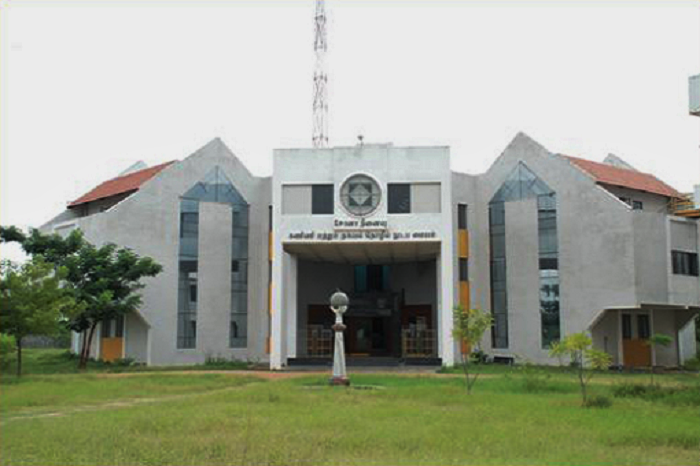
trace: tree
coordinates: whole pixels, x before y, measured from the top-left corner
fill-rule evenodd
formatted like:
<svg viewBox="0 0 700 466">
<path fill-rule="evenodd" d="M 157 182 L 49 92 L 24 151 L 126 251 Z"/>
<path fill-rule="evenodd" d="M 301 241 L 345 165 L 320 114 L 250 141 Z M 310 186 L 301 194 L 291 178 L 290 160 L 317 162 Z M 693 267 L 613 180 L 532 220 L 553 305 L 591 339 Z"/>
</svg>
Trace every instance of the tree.
<svg viewBox="0 0 700 466">
<path fill-rule="evenodd" d="M 51 335 L 58 331 L 61 319 L 70 318 L 76 309 L 75 302 L 69 289 L 62 287 L 62 281 L 67 273 L 64 268 L 54 269 L 53 265 L 38 257 L 32 260 L 20 266 L 7 261 L 3 262 L 0 267 L 0 327 L 5 333 L 14 337 L 16 343 L 17 361 L 17 375 L 21 377 L 22 367 L 22 341 L 29 334 Z"/>
<path fill-rule="evenodd" d="M 570 356 L 572 361 L 576 366 L 576 372 L 581 392 L 583 406 L 587 405 L 587 386 L 594 373 L 594 370 L 598 370 L 607 369 L 611 362 L 611 357 L 603 351 L 592 349 L 592 339 L 584 333 L 575 333 L 567 336 L 561 341 L 560 346 L 550 349 L 550 355 L 557 356 L 553 351 L 560 357 L 562 352 L 566 353 Z M 592 370 L 586 370 L 586 363 L 590 366 Z"/>
<path fill-rule="evenodd" d="M 655 356 L 656 352 L 656 348 L 660 346 L 667 347 L 672 343 L 673 339 L 669 336 L 665 334 L 653 334 L 645 343 L 650 346 Z M 653 364 L 652 365 L 650 373 L 651 379 L 651 386 L 655 385 L 654 384 L 654 378 L 655 368 Z"/>
<path fill-rule="evenodd" d="M 558 358 L 559 366 L 564 366 L 563 357 L 568 354 L 567 348 L 562 341 L 554 341 L 550 343 L 549 352 L 550 356 Z"/>
<path fill-rule="evenodd" d="M 23 243 L 26 238 L 25 234 L 18 228 L 14 226 L 5 227 L 0 225 L 0 242 L 3 243 L 10 242 L 14 242 Z"/>
<path fill-rule="evenodd" d="M 464 372 L 468 394 L 470 394 L 473 386 L 478 378 L 478 374 L 471 374 L 469 366 L 471 349 L 480 342 L 486 329 L 491 326 L 493 320 L 490 314 L 478 309 L 466 309 L 461 306 L 456 306 L 453 310 L 454 325 L 453 330 L 453 335 L 460 343 L 462 350 L 462 367 Z"/>
<path fill-rule="evenodd" d="M 65 261 L 68 272 L 67 279 L 74 287 L 77 300 L 85 305 L 85 310 L 71 322 L 71 330 L 85 333 L 82 344 L 79 368 L 85 368 L 89 357 L 89 352 L 97 325 L 104 320 L 109 320 L 136 311 L 142 302 L 141 296 L 136 292 L 144 287 L 140 280 L 144 277 L 155 276 L 162 270 L 162 266 L 149 257 L 140 257 L 130 249 L 120 248 L 111 243 L 98 248 L 86 242 L 76 254 L 71 256 Z"/>
<path fill-rule="evenodd" d="M 86 367 L 96 327 L 102 321 L 116 318 L 136 310 L 141 304 L 141 296 L 136 292 L 144 286 L 140 281 L 143 277 L 155 276 L 162 270 L 162 266 L 149 257 L 141 257 L 128 248 L 118 248 L 115 244 L 108 243 L 98 248 L 86 241 L 80 230 L 74 230 L 65 238 L 55 234 L 44 234 L 37 230 L 33 230 L 21 242 L 23 250 L 34 257 L 40 256 L 46 261 L 66 270 L 66 281 L 81 311 L 68 322 L 68 329 L 82 334 L 79 365 L 82 370 Z"/>
</svg>

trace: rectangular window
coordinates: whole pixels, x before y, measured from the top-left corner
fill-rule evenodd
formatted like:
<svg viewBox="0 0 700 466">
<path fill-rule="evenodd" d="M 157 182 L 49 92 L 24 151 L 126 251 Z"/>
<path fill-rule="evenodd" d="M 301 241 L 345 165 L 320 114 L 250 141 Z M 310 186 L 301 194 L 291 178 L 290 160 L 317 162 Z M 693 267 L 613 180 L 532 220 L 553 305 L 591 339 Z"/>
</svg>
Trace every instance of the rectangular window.
<svg viewBox="0 0 700 466">
<path fill-rule="evenodd" d="M 104 319 L 102 323 L 102 333 L 101 337 L 104 338 L 111 338 L 112 336 L 112 327 L 111 329 L 112 320 L 110 319 Z"/>
<path fill-rule="evenodd" d="M 360 293 L 367 292 L 367 270 L 366 266 L 360 265 L 359 266 L 355 266 L 354 270 L 355 280 L 355 292 Z"/>
<path fill-rule="evenodd" d="M 189 295 L 190 303 L 196 303 L 197 301 L 197 285 L 196 281 L 190 283 L 189 288 Z"/>
<path fill-rule="evenodd" d="M 672 251 L 672 268 L 673 274 L 692 276 L 698 276 L 698 253 L 679 251 Z"/>
<path fill-rule="evenodd" d="M 643 314 L 639 314 L 637 317 L 637 330 L 638 338 L 646 340 L 650 338 L 650 322 L 649 315 Z"/>
<path fill-rule="evenodd" d="M 318 184 L 316 185 L 312 185 L 312 214 L 334 214 L 334 199 L 333 184 Z"/>
<path fill-rule="evenodd" d="M 124 315 L 119 315 L 115 320 L 115 337 L 122 338 L 123 338 L 124 328 Z"/>
<path fill-rule="evenodd" d="M 643 202 L 634 200 L 632 204 L 633 210 L 643 210 Z"/>
<path fill-rule="evenodd" d="M 622 317 L 622 338 L 628 340 L 632 338 L 632 324 L 631 315 L 629 314 L 623 314 Z"/>
<path fill-rule="evenodd" d="M 467 229 L 467 205 L 465 204 L 458 204 L 457 208 L 458 210 L 458 229 Z"/>
<path fill-rule="evenodd" d="M 468 264 L 468 259 L 466 258 L 460 258 L 459 261 L 459 281 L 469 281 Z"/>
<path fill-rule="evenodd" d="M 396 183 L 392 184 L 388 184 L 388 214 L 404 214 L 411 213 L 410 184 L 404 183 Z"/>
<path fill-rule="evenodd" d="M 355 283 L 355 292 L 361 293 L 368 292 L 374 292 L 389 291 L 389 265 L 359 265 L 354 267 Z"/>
</svg>

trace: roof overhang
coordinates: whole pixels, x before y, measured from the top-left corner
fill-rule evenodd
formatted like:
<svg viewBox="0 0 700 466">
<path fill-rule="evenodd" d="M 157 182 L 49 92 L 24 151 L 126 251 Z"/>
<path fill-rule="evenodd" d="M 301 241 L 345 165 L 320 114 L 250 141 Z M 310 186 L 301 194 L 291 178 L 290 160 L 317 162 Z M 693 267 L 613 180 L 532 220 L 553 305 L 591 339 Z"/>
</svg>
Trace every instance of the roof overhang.
<svg viewBox="0 0 700 466">
<path fill-rule="evenodd" d="M 284 251 L 294 255 L 303 260 L 318 262 L 324 262 L 348 264 L 383 264 L 413 262 L 425 261 L 435 259 L 440 254 L 440 241 L 418 241 L 410 242 L 393 241 L 389 242 L 363 242 L 341 243 L 327 242 L 323 243 L 315 242 L 296 242 L 283 244 Z"/>
<path fill-rule="evenodd" d="M 588 330 L 592 330 L 600 321 L 608 311 L 639 311 L 644 310 L 667 311 L 687 311 L 687 315 L 686 323 L 700 312 L 700 306 L 686 305 L 641 303 L 640 304 L 629 306 L 615 306 L 603 309 L 597 313 L 586 328 Z"/>
</svg>

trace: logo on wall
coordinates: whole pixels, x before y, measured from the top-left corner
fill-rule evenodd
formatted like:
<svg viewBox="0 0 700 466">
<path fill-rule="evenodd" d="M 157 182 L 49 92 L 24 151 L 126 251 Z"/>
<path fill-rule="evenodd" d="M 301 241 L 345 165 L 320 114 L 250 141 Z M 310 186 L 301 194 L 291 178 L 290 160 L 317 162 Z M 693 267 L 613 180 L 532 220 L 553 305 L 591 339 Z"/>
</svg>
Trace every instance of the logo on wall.
<svg viewBox="0 0 700 466">
<path fill-rule="evenodd" d="M 377 182 L 372 178 L 366 175 L 360 174 L 352 176 L 345 181 L 341 187 L 340 196 L 342 205 L 347 212 L 353 216 L 362 217 L 366 216 L 374 212 L 377 208 L 381 200 L 381 190 Z"/>
</svg>

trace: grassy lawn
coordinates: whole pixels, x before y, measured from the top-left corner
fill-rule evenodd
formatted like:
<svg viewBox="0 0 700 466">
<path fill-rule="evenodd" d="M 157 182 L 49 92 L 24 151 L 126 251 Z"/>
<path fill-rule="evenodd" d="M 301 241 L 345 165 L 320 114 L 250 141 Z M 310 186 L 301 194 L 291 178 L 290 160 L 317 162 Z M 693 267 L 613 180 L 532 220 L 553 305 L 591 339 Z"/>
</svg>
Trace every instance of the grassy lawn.
<svg viewBox="0 0 700 466">
<path fill-rule="evenodd" d="M 453 375 L 426 375 L 350 374 L 355 388 L 327 387 L 325 374 L 267 380 L 235 372 L 179 374 L 150 372 L 141 374 L 80 374 L 30 375 L 19 381 L 3 377 L 0 387 L 0 464 L 224 465 L 229 464 L 495 464 L 697 465 L 700 461 L 700 399 L 700 381 L 697 375 L 665 375 L 657 377 L 666 385 L 680 390 L 685 396 L 654 399 L 612 398 L 613 389 L 622 382 L 648 383 L 646 376 L 605 374 L 591 388 L 594 395 L 607 395 L 614 401 L 611 408 L 583 408 L 572 375 L 558 371 L 524 372 L 517 368 L 490 368 L 468 397 L 461 378 Z"/>
</svg>

